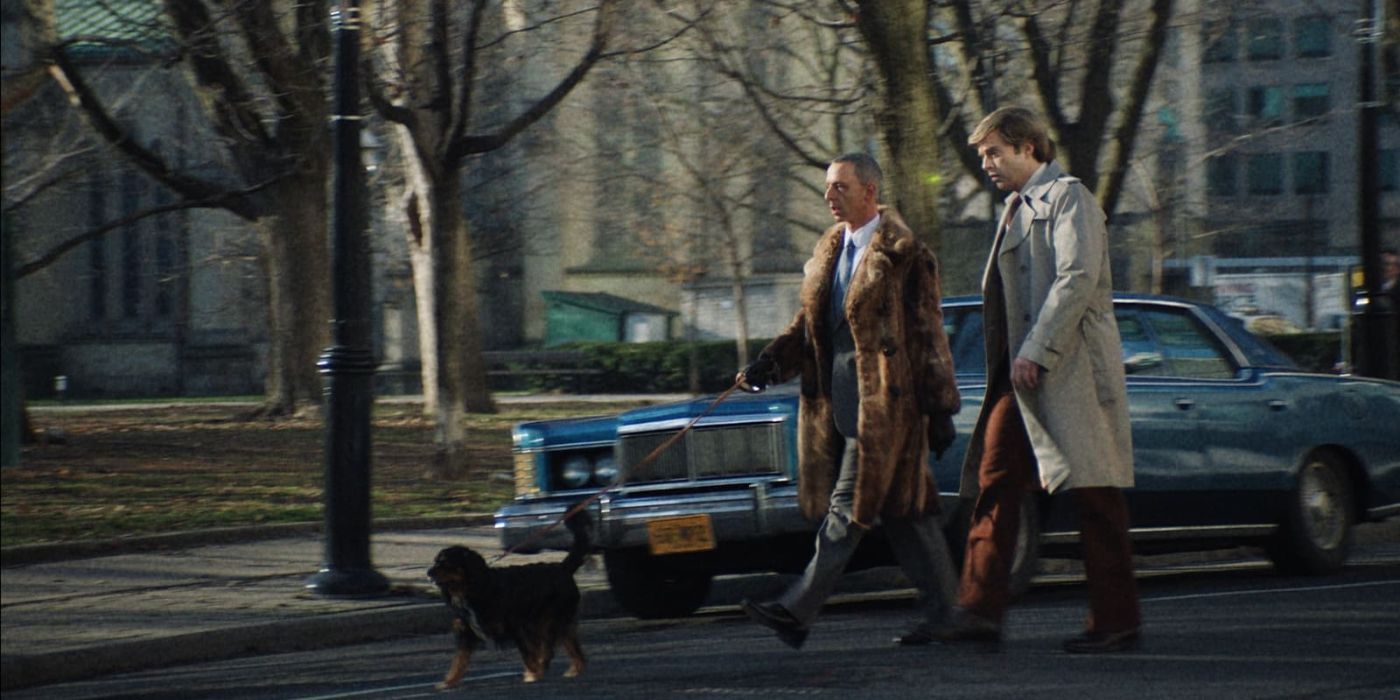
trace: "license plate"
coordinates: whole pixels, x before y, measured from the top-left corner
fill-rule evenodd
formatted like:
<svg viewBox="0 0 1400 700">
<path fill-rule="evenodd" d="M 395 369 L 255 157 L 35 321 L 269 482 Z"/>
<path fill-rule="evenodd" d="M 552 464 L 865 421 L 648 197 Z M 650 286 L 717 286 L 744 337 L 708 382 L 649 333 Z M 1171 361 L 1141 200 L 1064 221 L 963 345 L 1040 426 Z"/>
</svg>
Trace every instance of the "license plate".
<svg viewBox="0 0 1400 700">
<path fill-rule="evenodd" d="M 654 555 L 672 554 L 713 550 L 716 546 L 711 520 L 708 513 L 647 521 L 647 526 L 650 552 Z"/>
</svg>

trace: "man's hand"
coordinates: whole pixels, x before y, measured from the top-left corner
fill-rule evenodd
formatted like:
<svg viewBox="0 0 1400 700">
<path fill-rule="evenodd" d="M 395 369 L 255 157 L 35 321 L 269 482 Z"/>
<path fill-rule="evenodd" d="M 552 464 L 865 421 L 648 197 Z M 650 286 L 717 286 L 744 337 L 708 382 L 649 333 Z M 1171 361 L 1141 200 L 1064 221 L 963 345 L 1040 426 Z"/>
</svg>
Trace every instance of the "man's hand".
<svg viewBox="0 0 1400 700">
<path fill-rule="evenodd" d="M 952 444 L 956 437 L 956 431 L 951 414 L 940 414 L 929 417 L 929 446 L 935 457 L 940 459 L 945 450 Z"/>
<path fill-rule="evenodd" d="M 1011 381 L 1014 389 L 1026 391 L 1039 389 L 1041 371 L 1044 369 L 1039 365 L 1023 357 L 1018 357 L 1013 360 L 1011 368 Z"/>
<path fill-rule="evenodd" d="M 736 381 L 743 390 L 755 393 L 763 391 L 772 381 L 776 380 L 777 365 L 768 357 L 761 356 L 736 376 Z"/>
</svg>

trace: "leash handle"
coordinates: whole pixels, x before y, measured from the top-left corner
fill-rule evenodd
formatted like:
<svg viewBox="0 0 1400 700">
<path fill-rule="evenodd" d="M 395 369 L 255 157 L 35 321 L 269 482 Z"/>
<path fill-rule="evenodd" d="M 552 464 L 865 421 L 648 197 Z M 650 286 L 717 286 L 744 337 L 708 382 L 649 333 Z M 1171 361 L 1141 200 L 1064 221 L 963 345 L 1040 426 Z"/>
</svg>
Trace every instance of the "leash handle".
<svg viewBox="0 0 1400 700">
<path fill-rule="evenodd" d="M 600 488 L 587 498 L 573 505 L 563 515 L 546 527 L 534 533 L 521 542 L 507 549 L 492 559 L 491 563 L 497 562 L 509 555 L 541 539 L 568 519 L 598 500 L 607 492 L 615 489 L 626 481 L 626 474 L 621 474 L 613 483 Z M 684 428 L 655 448 L 638 463 L 637 467 L 645 466 L 669 448 L 688 432 L 703 418 L 710 413 L 736 389 L 741 385 L 737 379 L 734 384 L 720 394 L 699 414 L 690 420 Z"/>
</svg>

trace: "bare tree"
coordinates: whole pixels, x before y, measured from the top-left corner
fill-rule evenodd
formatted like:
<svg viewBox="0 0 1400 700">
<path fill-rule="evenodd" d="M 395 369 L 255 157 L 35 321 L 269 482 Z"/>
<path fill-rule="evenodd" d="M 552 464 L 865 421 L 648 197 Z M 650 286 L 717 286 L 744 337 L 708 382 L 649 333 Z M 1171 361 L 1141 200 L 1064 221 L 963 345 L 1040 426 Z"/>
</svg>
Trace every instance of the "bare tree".
<svg viewBox="0 0 1400 700">
<path fill-rule="evenodd" d="M 255 225 L 259 233 L 267 279 L 269 341 L 264 412 L 273 415 L 314 409 L 320 406 L 321 384 L 315 361 L 328 340 L 329 305 L 326 180 L 329 166 L 328 91 L 323 75 L 329 57 L 328 4 L 323 0 L 291 3 L 278 0 L 245 0 L 234 3 L 213 3 L 191 0 L 168 0 L 153 32 L 175 34 L 177 57 L 188 72 L 207 121 L 216 133 L 226 168 L 218 180 L 182 168 L 139 137 L 138 125 L 130 123 L 88 78 L 86 69 L 60 44 L 49 53 L 61 85 L 95 131 L 131 163 L 184 200 L 174 207 L 219 207 Z"/>
<path fill-rule="evenodd" d="M 408 186 L 402 204 L 408 227 L 410 256 L 417 293 L 425 409 L 434 415 L 438 450 L 432 473 L 438 478 L 453 478 L 467 471 L 464 412 L 493 412 L 477 325 L 476 275 L 461 195 L 462 177 L 470 157 L 501 148 L 557 106 L 603 56 L 612 18 L 608 1 L 570 14 L 593 14 L 591 37 L 582 55 L 551 89 L 514 115 L 491 114 L 492 95 L 481 96 L 480 83 L 495 70 L 501 70 L 508 59 L 490 50 L 509 43 L 528 48 L 531 33 L 544 24 L 531 22 L 514 2 L 497 5 L 482 0 L 462 6 L 443 0 L 406 0 L 381 7 L 373 20 L 375 39 L 383 48 L 368 73 L 373 74 L 370 96 L 379 113 L 397 126 Z M 566 21 L 569 17 L 553 17 L 544 22 Z"/>
</svg>

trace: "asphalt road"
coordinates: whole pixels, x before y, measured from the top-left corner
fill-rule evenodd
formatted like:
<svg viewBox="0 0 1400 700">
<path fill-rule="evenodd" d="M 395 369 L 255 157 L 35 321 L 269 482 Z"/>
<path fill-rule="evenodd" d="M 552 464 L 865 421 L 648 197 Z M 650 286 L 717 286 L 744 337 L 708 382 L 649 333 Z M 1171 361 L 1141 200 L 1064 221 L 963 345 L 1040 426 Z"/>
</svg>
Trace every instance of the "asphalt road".
<svg viewBox="0 0 1400 700">
<path fill-rule="evenodd" d="M 524 685 L 514 649 L 479 651 L 462 687 L 443 695 L 431 687 L 447 668 L 452 641 L 441 635 L 312 652 L 261 656 L 5 693 L 7 700 L 30 698 L 416 698 L 448 695 L 545 698 L 766 697 L 987 697 L 1220 698 L 1355 698 L 1400 697 L 1400 560 L 1389 547 L 1384 556 L 1362 556 L 1339 575 L 1323 578 L 1285 578 L 1258 562 L 1221 562 L 1143 577 L 1144 647 L 1135 653 L 1095 656 L 1064 655 L 1059 640 L 1077 630 L 1083 615 L 1083 591 L 1078 585 L 1040 586 L 1012 609 L 1002 653 L 990 654 L 959 648 L 898 649 L 888 641 L 909 622 L 909 599 L 890 595 L 854 596 L 828 609 L 801 652 L 791 650 L 741 616 L 733 606 L 719 606 L 685 620 L 650 622 L 627 619 L 589 620 L 580 632 L 591 665 L 579 679 L 562 678 L 567 659 L 560 657 L 542 683 Z"/>
</svg>

